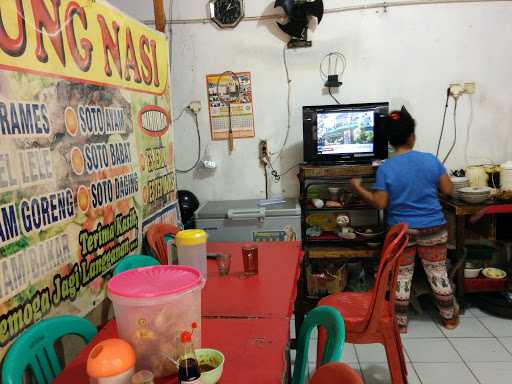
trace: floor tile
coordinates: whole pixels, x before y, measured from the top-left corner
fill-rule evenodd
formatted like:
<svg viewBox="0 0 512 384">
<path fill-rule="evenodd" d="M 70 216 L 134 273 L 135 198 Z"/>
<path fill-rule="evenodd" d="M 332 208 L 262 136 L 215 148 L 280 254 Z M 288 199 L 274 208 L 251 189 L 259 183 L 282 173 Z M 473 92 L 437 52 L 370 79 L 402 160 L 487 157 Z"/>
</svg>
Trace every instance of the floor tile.
<svg viewBox="0 0 512 384">
<path fill-rule="evenodd" d="M 512 337 L 512 319 L 505 319 L 493 317 L 483 317 L 478 319 L 494 336 L 499 337 Z"/>
<path fill-rule="evenodd" d="M 365 384 L 391 384 L 391 378 L 389 372 L 388 366 L 386 364 L 372 363 L 361 363 L 361 370 L 362 374 Z"/>
<path fill-rule="evenodd" d="M 499 340 L 512 355 L 512 337 L 502 337 L 504 338 L 499 338 Z"/>
<path fill-rule="evenodd" d="M 358 359 L 360 363 L 387 363 L 387 357 L 383 345 L 379 344 L 356 344 L 355 347 Z M 408 361 L 408 357 L 406 355 L 406 361 Z"/>
<path fill-rule="evenodd" d="M 478 384 L 472 373 L 464 363 L 460 362 L 461 363 L 414 363 L 414 367 L 420 379 L 422 384 L 437 384 L 441 383 L 458 384 Z"/>
<path fill-rule="evenodd" d="M 471 313 L 475 318 L 490 317 L 495 317 L 483 311 L 476 307 L 469 307 L 467 311 Z"/>
<path fill-rule="evenodd" d="M 463 318 L 466 317 L 475 317 L 471 310 L 470 311 L 471 307 L 466 307 L 464 311 L 460 313 L 459 312 L 459 317 Z"/>
<path fill-rule="evenodd" d="M 429 317 L 425 317 L 417 318 L 413 317 L 409 319 L 408 330 L 407 334 L 402 334 L 402 339 L 413 338 L 440 338 L 444 337 L 442 333 L 438 327 L 433 320 Z"/>
<path fill-rule="evenodd" d="M 442 338 L 438 339 L 429 339 L 427 344 L 424 339 L 405 339 L 403 343 L 409 357 L 412 362 L 425 363 L 450 362 L 461 362 L 461 360 L 455 349 L 451 346 L 447 339 Z"/>
<path fill-rule="evenodd" d="M 293 318 L 291 321 L 290 319 L 290 338 L 294 339 L 295 338 L 296 338 L 295 326 L 295 322 Z"/>
<path fill-rule="evenodd" d="M 362 377 L 361 367 L 359 363 L 355 362 L 356 363 L 347 363 L 347 365 L 348 365 L 352 368 Z"/>
<path fill-rule="evenodd" d="M 342 356 L 341 362 L 348 363 L 349 365 L 353 363 L 359 364 L 358 363 L 358 359 L 356 354 L 354 345 L 349 343 L 345 343 L 344 350 Z"/>
<path fill-rule="evenodd" d="M 470 369 L 476 376 L 481 384 L 505 384 L 510 383 L 512 375 L 512 363 L 496 362 L 480 362 L 476 363 L 468 363 Z"/>
<path fill-rule="evenodd" d="M 451 338 L 468 337 L 472 338 L 485 337 L 492 337 L 493 335 L 482 324 L 478 319 L 469 317 L 465 317 L 460 319 L 459 325 L 455 329 L 451 330 L 441 327 L 442 333 L 448 337 Z"/>
<path fill-rule="evenodd" d="M 379 363 L 360 363 L 363 378 L 366 384 L 392 384 L 388 366 L 387 364 Z M 418 377 L 412 365 L 407 364 L 408 374 L 408 384 L 422 384 Z"/>
<path fill-rule="evenodd" d="M 512 362 L 512 355 L 494 338 L 455 338 L 450 340 L 465 362 Z"/>
<path fill-rule="evenodd" d="M 315 339 L 310 339 L 309 349 L 308 356 L 308 361 L 312 363 L 316 363 L 317 351 L 317 340 Z"/>
</svg>

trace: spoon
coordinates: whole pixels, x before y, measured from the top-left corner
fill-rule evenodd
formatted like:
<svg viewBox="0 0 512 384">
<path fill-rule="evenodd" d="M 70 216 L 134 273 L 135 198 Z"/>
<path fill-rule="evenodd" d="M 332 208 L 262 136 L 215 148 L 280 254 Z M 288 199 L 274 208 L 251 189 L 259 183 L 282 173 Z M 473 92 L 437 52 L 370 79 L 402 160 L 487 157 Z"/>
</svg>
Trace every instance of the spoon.
<svg viewBox="0 0 512 384">
<path fill-rule="evenodd" d="M 162 354 L 163 355 L 174 364 L 175 364 L 176 367 L 179 368 L 179 363 L 173 358 L 169 355 L 163 352 L 161 352 Z"/>
</svg>

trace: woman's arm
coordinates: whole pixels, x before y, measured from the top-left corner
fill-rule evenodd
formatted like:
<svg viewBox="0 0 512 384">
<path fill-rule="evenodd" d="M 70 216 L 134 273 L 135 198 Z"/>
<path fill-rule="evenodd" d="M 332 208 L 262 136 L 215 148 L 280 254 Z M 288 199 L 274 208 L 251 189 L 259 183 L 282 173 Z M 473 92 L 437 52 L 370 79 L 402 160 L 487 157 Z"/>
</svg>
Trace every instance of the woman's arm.
<svg viewBox="0 0 512 384">
<path fill-rule="evenodd" d="M 439 178 L 438 187 L 441 194 L 452 196 L 454 191 L 454 186 L 447 173 L 446 173 Z"/>
<path fill-rule="evenodd" d="M 383 209 L 387 207 L 388 203 L 388 193 L 380 190 L 376 191 L 370 191 L 365 188 L 362 184 L 362 179 L 358 178 L 351 179 L 351 185 L 355 192 L 365 201 L 373 206 L 378 209 Z"/>
</svg>

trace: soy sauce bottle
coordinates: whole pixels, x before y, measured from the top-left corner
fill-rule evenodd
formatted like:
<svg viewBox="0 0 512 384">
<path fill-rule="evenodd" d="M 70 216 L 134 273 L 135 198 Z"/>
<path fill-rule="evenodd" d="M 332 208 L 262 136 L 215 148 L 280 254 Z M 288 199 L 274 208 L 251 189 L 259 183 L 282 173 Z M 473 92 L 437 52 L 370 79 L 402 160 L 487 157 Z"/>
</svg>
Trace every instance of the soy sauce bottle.
<svg viewBox="0 0 512 384">
<path fill-rule="evenodd" d="M 201 383 L 199 366 L 197 358 L 195 354 L 192 342 L 192 333 L 184 330 L 181 334 L 180 339 L 181 343 L 180 348 L 181 346 L 179 365 L 178 374 L 179 384 L 185 383 L 190 384 L 197 384 Z"/>
</svg>

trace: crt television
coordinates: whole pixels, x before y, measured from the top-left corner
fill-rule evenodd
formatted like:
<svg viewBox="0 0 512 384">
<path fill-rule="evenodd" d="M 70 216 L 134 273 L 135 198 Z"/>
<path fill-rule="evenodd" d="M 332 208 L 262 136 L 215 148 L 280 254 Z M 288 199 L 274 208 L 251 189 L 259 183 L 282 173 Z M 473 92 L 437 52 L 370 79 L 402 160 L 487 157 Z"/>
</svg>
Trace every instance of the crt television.
<svg viewBox="0 0 512 384">
<path fill-rule="evenodd" d="M 304 161 L 308 163 L 370 163 L 374 160 L 387 158 L 388 152 L 388 142 L 385 127 L 385 119 L 389 111 L 389 102 L 352 104 L 342 105 L 303 106 L 303 127 Z"/>
</svg>

